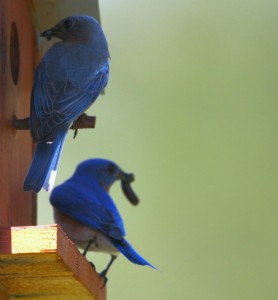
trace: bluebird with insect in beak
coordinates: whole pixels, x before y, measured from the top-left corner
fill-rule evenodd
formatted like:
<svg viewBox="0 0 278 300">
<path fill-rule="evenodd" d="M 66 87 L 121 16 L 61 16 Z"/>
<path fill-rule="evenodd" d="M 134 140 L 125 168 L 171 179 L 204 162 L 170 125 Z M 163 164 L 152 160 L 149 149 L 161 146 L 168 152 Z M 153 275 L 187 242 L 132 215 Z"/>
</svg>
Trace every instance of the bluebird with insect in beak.
<svg viewBox="0 0 278 300">
<path fill-rule="evenodd" d="M 154 268 L 151 264 L 141 257 L 125 239 L 125 231 L 122 219 L 117 208 L 109 194 L 109 190 L 111 186 L 116 180 L 120 180 L 123 192 L 129 201 L 134 205 L 139 204 L 139 199 L 133 191 L 130 184 L 134 179 L 134 175 L 123 172 L 118 165 L 111 161 L 103 159 L 89 159 L 79 164 L 76 169 L 72 177 L 67 180 L 62 184 L 53 189 L 50 197 L 50 201 L 54 210 L 54 217 L 55 221 L 66 233 L 71 240 L 80 248 L 84 250 L 83 255 L 86 255 L 87 251 L 105 252 L 111 255 L 111 259 L 105 270 L 101 274 L 105 279 L 108 270 L 119 253 L 121 253 L 132 262 L 139 265 L 147 265 Z"/>
<path fill-rule="evenodd" d="M 39 192 L 42 187 L 49 192 L 53 187 L 60 157 L 67 133 L 69 128 L 72 124 L 83 112 L 88 109 L 97 98 L 107 84 L 109 76 L 109 54 L 107 42 L 104 34 L 98 22 L 93 18 L 89 16 L 80 15 L 65 18 L 52 28 L 41 33 L 41 36 L 50 39 L 54 36 L 62 40 L 55 43 L 48 51 L 42 59 L 36 70 L 31 99 L 30 124 L 32 137 L 36 145 L 35 151 L 32 162 L 24 182 L 24 191 L 30 191 Z"/>
</svg>

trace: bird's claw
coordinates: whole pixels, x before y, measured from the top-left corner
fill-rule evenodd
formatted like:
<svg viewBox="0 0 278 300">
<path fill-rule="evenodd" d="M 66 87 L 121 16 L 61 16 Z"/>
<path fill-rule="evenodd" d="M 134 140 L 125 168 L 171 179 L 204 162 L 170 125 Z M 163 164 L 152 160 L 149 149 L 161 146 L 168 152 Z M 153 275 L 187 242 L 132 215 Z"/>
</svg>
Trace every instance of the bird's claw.
<svg viewBox="0 0 278 300">
<path fill-rule="evenodd" d="M 96 270 L 95 265 L 91 262 L 89 262 L 94 270 Z"/>
<path fill-rule="evenodd" d="M 103 284 L 101 288 L 104 288 L 106 285 L 108 281 L 108 277 L 107 279 L 106 274 L 107 273 L 105 269 L 104 272 L 103 270 L 100 274 L 99 272 L 99 277 L 100 275 L 103 279 Z"/>
</svg>

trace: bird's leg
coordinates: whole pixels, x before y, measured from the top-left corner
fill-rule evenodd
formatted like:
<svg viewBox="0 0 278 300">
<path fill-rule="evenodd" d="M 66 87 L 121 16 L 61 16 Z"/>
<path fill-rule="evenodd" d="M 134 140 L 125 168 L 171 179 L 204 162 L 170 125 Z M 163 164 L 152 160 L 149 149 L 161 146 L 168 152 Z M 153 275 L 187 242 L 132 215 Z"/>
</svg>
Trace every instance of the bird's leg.
<svg viewBox="0 0 278 300">
<path fill-rule="evenodd" d="M 83 113 L 75 120 L 70 128 L 74 130 L 74 134 L 73 138 L 75 139 L 77 135 L 78 131 L 78 129 L 87 128 L 95 128 L 96 121 L 96 117 L 94 116 L 88 116 L 84 113 Z"/>
<path fill-rule="evenodd" d="M 104 283 L 103 287 L 105 287 L 106 283 L 107 283 L 108 279 L 106 276 L 109 269 L 114 261 L 117 257 L 116 255 L 111 255 L 111 258 L 107 266 L 99 275 L 102 277 L 103 277 L 104 281 Z"/>
<path fill-rule="evenodd" d="M 78 133 L 78 129 L 76 128 L 75 127 L 74 132 L 73 139 L 75 139 Z"/>
<path fill-rule="evenodd" d="M 88 242 L 88 244 L 85 249 L 83 253 L 82 254 L 85 258 L 86 256 L 86 255 L 89 249 L 93 242 L 94 244 L 96 240 L 95 238 L 91 240 Z M 94 270 L 96 269 L 94 264 L 91 262 L 89 262 L 92 266 Z"/>
<path fill-rule="evenodd" d="M 96 239 L 95 238 L 93 239 L 88 242 L 88 244 L 85 249 L 83 253 L 81 254 L 86 257 L 86 255 L 90 247 L 94 242 L 95 244 Z"/>
</svg>

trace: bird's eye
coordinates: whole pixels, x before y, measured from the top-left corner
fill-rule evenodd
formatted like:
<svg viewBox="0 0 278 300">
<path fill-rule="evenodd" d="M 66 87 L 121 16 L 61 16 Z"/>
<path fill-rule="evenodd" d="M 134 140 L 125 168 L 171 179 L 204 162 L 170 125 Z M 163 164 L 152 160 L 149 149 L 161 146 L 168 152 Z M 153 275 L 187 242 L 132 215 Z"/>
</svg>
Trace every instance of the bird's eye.
<svg viewBox="0 0 278 300">
<path fill-rule="evenodd" d="M 107 169 L 110 174 L 113 174 L 116 170 L 116 166 L 114 164 L 110 163 L 109 165 L 108 163 Z"/>
<path fill-rule="evenodd" d="M 70 19 L 66 19 L 64 22 L 64 28 L 66 29 L 70 29 L 73 25 L 73 21 Z"/>
</svg>

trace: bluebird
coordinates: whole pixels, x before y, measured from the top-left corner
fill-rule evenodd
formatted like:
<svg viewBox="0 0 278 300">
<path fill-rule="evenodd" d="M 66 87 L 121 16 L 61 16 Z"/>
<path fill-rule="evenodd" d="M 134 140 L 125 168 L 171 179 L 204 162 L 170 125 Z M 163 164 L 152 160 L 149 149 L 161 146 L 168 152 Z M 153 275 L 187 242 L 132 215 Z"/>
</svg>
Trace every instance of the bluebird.
<svg viewBox="0 0 278 300">
<path fill-rule="evenodd" d="M 126 233 L 125 232 L 123 221 L 118 210 L 109 194 L 109 190 L 112 184 L 117 180 L 121 180 L 122 190 L 129 201 L 134 205 L 139 204 L 139 200 L 129 184 L 134 180 L 134 175 L 123 172 L 118 165 L 111 161 L 103 159 L 89 159 L 79 164 L 76 169 L 72 177 L 67 180 L 62 184 L 54 188 L 49 198 L 54 210 L 54 220 L 65 232 L 72 241 L 80 248 L 84 250 L 83 255 L 86 255 L 87 251 L 105 252 L 111 255 L 111 259 L 105 269 L 100 274 L 106 279 L 107 272 L 119 253 L 121 253 L 133 263 L 140 265 L 146 265 L 155 268 L 135 251 L 128 241 L 124 238 Z"/>
<path fill-rule="evenodd" d="M 99 24 L 93 17 L 81 15 L 66 17 L 52 28 L 41 33 L 41 36 L 50 39 L 53 37 L 58 37 L 61 41 L 55 43 L 47 52 L 36 69 L 31 98 L 30 123 L 32 137 L 36 145 L 34 156 L 24 183 L 24 191 L 32 190 L 38 193 L 42 187 L 49 192 L 53 188 L 59 160 L 68 130 L 72 124 L 84 111 L 88 109 L 97 98 L 107 84 L 109 76 L 109 52 L 107 42 L 104 34 Z"/>
</svg>

